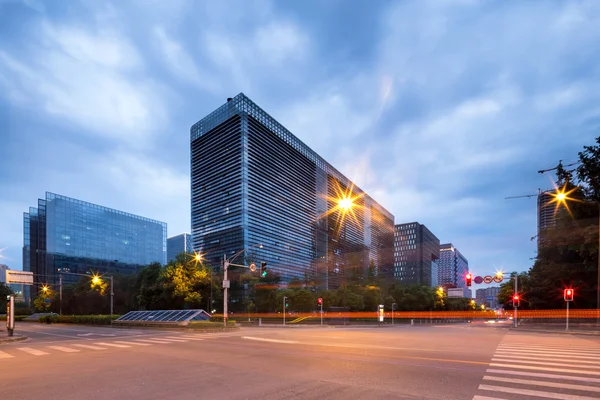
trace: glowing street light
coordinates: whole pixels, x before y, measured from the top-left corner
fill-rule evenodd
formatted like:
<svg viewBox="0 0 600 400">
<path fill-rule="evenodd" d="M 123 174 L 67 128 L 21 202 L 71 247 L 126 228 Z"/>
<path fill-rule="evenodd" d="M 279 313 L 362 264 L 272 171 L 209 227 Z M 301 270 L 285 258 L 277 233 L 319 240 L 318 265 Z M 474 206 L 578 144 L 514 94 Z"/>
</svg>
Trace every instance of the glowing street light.
<svg viewBox="0 0 600 400">
<path fill-rule="evenodd" d="M 92 279 L 92 283 L 95 285 L 101 284 L 102 280 L 98 275 L 94 275 Z"/>
<path fill-rule="evenodd" d="M 49 291 L 49 287 L 46 285 L 45 284 L 42 288 L 42 290 L 45 294 L 46 293 Z"/>
</svg>

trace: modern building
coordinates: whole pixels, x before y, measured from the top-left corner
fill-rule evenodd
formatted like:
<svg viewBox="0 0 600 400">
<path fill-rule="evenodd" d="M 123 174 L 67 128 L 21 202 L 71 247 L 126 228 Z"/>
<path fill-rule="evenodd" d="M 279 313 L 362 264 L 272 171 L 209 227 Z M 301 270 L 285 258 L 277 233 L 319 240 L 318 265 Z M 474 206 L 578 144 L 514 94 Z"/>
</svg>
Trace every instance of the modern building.
<svg viewBox="0 0 600 400">
<path fill-rule="evenodd" d="M 469 272 L 468 261 L 461 253 L 461 252 L 450 243 L 439 245 L 439 253 L 440 255 L 438 268 L 438 283 L 441 285 L 448 284 L 452 284 L 460 288 L 466 288 L 466 284 L 465 275 Z"/>
<path fill-rule="evenodd" d="M 488 308 L 498 308 L 498 303 L 497 296 L 498 296 L 500 289 L 499 285 L 486 288 L 478 289 L 476 291 L 476 303 L 485 305 Z"/>
<path fill-rule="evenodd" d="M 47 192 L 44 199 L 39 199 L 36 207 L 32 207 L 24 215 L 23 271 L 33 271 L 35 284 L 32 289 L 36 294 L 40 283 L 58 284 L 58 273 L 63 273 L 63 283 L 71 283 L 79 280 L 78 276 L 69 274 L 112 273 L 130 273 L 153 262 L 166 264 L 166 223 L 135 215 L 52 193 Z"/>
<path fill-rule="evenodd" d="M 204 253 L 207 261 L 215 267 L 221 265 L 224 254 L 228 257 L 246 248 L 245 260 L 267 261 L 269 270 L 280 274 L 284 283 L 292 278 L 309 279 L 319 287 L 330 288 L 338 286 L 351 271 L 361 270 L 364 276 L 372 261 L 380 275 L 390 275 L 393 263 L 393 215 L 379 204 L 243 94 L 240 93 L 191 127 L 191 215 L 193 248 Z M 352 200 L 339 203 L 340 199 L 346 197 Z"/>
<path fill-rule="evenodd" d="M 394 228 L 394 279 L 406 284 L 416 284 L 434 287 L 438 285 L 438 264 L 440 245 L 440 241 L 426 226 L 416 222 L 397 224 Z"/>
<path fill-rule="evenodd" d="M 167 238 L 167 262 L 174 260 L 178 254 L 183 253 L 192 253 L 193 249 L 191 235 L 187 233 L 183 233 L 172 237 Z"/>
</svg>

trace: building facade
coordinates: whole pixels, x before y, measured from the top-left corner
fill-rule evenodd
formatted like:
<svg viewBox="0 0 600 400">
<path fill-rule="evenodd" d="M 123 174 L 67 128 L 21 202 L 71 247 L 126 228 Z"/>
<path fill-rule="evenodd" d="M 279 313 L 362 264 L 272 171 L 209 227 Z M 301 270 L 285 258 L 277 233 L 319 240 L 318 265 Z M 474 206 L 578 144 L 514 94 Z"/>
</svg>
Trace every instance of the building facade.
<svg viewBox="0 0 600 400">
<path fill-rule="evenodd" d="M 381 275 L 391 274 L 393 246 L 393 215 L 381 206 L 243 94 L 239 94 L 191 127 L 191 213 L 193 248 L 203 252 L 207 261 L 215 267 L 220 266 L 224 255 L 228 256 L 247 248 L 245 262 L 252 260 L 268 262 L 268 269 L 280 274 L 284 282 L 294 278 L 309 279 L 321 288 L 337 287 L 350 272 L 359 268 L 364 275 L 372 262 Z M 352 210 L 342 209 L 337 202 L 342 195 L 353 199 Z"/>
<path fill-rule="evenodd" d="M 406 284 L 416 284 L 434 287 L 438 285 L 438 265 L 440 242 L 438 238 L 425 226 L 417 222 L 398 224 L 394 226 L 394 279 Z"/>
<path fill-rule="evenodd" d="M 439 260 L 438 281 L 439 285 L 452 284 L 460 288 L 466 288 L 466 274 L 469 272 L 468 261 L 459 250 L 450 243 L 439 245 L 440 256 Z"/>
<path fill-rule="evenodd" d="M 178 254 L 183 253 L 193 253 L 193 247 L 192 242 L 191 235 L 187 233 L 182 233 L 182 234 L 170 237 L 167 240 L 167 262 L 174 260 Z"/>
<path fill-rule="evenodd" d="M 161 222 L 56 194 L 47 192 L 45 199 L 39 199 L 36 207 L 32 207 L 24 215 L 23 271 L 32 271 L 37 285 L 41 282 L 52 284 L 58 283 L 58 274 L 63 272 L 63 283 L 72 283 L 78 281 L 79 277 L 68 274 L 113 273 L 130 273 L 153 262 L 166 263 L 166 223 Z M 38 290 L 35 284 L 32 290 Z"/>
<path fill-rule="evenodd" d="M 498 296 L 500 289 L 499 285 L 486 288 L 478 289 L 476 291 L 476 303 L 485 305 L 488 308 L 498 308 L 498 303 L 497 296 Z"/>
</svg>

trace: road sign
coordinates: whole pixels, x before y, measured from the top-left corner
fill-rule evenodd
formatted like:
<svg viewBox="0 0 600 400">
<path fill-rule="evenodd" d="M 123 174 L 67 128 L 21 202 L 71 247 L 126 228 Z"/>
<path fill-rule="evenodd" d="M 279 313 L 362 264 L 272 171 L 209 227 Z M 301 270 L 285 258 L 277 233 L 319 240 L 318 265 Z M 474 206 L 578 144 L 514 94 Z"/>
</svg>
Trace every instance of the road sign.
<svg viewBox="0 0 600 400">
<path fill-rule="evenodd" d="M 481 284 L 483 282 L 483 278 L 481 276 L 477 276 L 474 278 L 474 282 L 477 284 Z"/>
<path fill-rule="evenodd" d="M 251 263 L 249 267 L 249 268 L 251 272 L 255 272 L 256 271 L 256 267 L 255 263 Z"/>
<path fill-rule="evenodd" d="M 461 288 L 448 288 L 447 291 L 447 297 L 450 298 L 463 298 L 464 296 L 464 290 Z"/>
<path fill-rule="evenodd" d="M 504 279 L 502 275 L 495 275 L 493 279 L 495 283 L 501 283 L 503 280 Z"/>
<path fill-rule="evenodd" d="M 493 277 L 488 275 L 483 278 L 483 282 L 487 284 L 490 284 L 493 280 L 494 278 Z"/>
<path fill-rule="evenodd" d="M 10 270 L 6 270 L 6 284 L 14 284 L 33 285 L 33 272 L 22 271 Z"/>
<path fill-rule="evenodd" d="M 229 289 L 230 287 L 230 281 L 228 280 L 223 280 L 223 286 L 221 287 Z"/>
</svg>

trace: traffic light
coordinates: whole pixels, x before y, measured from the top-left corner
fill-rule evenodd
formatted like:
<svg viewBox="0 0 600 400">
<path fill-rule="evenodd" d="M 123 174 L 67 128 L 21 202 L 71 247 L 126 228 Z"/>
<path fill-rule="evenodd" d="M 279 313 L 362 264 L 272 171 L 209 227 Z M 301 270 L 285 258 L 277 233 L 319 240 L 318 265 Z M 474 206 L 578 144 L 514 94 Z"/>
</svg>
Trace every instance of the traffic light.
<svg viewBox="0 0 600 400">
<path fill-rule="evenodd" d="M 267 263 L 265 262 L 261 262 L 260 272 L 260 276 L 264 278 L 265 277 L 267 276 Z"/>
<path fill-rule="evenodd" d="M 565 289 L 564 292 L 564 300 L 567 301 L 573 301 L 574 297 L 574 290 L 572 289 Z"/>
<path fill-rule="evenodd" d="M 515 307 L 519 307 L 520 305 L 520 296 L 518 294 L 514 294 L 516 295 L 513 295 L 513 306 Z"/>
<path fill-rule="evenodd" d="M 323 300 L 322 298 L 318 298 L 317 301 L 318 305 L 321 306 L 323 305 Z"/>
<path fill-rule="evenodd" d="M 467 273 L 465 279 L 466 277 L 466 286 L 468 287 L 472 285 L 472 275 L 469 273 Z"/>
</svg>

